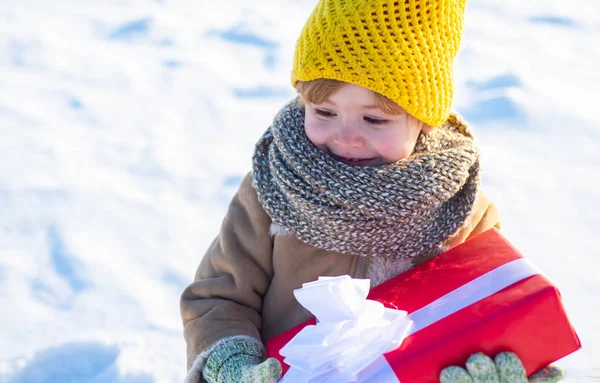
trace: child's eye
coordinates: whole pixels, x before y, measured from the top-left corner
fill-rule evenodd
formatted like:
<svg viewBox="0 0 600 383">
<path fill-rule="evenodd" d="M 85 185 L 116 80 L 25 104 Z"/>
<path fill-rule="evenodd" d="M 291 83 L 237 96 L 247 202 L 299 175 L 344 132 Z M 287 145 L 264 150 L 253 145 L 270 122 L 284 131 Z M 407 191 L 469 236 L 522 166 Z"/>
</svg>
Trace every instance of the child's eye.
<svg viewBox="0 0 600 383">
<path fill-rule="evenodd" d="M 386 124 L 390 121 L 389 120 L 373 118 L 371 117 L 364 117 L 364 120 L 369 123 L 372 124 L 377 125 Z"/>
<path fill-rule="evenodd" d="M 332 117 L 336 116 L 335 113 L 328 111 L 320 109 L 315 109 L 315 113 L 318 115 L 325 117 Z"/>
</svg>

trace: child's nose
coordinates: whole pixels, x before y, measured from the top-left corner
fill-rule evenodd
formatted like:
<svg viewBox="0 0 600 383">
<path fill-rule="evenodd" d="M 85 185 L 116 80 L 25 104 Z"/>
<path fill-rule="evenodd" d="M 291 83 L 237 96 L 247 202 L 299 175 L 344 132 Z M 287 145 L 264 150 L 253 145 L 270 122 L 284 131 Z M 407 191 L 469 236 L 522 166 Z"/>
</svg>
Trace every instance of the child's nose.
<svg viewBox="0 0 600 383">
<path fill-rule="evenodd" d="M 334 137 L 334 143 L 340 146 L 347 148 L 361 148 L 364 144 L 364 139 L 361 134 L 360 129 L 351 125 L 344 125 L 337 133 Z"/>
</svg>

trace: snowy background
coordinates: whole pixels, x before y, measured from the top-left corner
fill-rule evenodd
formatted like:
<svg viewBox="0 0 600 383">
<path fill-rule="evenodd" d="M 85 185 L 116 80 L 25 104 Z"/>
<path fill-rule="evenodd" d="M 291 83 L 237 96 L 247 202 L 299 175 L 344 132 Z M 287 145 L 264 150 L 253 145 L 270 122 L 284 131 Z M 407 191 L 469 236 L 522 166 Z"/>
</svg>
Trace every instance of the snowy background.
<svg viewBox="0 0 600 383">
<path fill-rule="evenodd" d="M 112 0 L 94 1 L 0 0 L 0 367 L 0 383 L 67 382 L 115 383 L 181 382 L 185 373 L 185 350 L 179 313 L 179 297 L 218 228 L 229 200 L 250 165 L 253 146 L 279 108 L 295 94 L 288 82 L 295 41 L 316 0 L 199 0 Z M 559 286 L 568 312 L 585 348 L 558 362 L 570 373 L 567 382 L 585 382 L 591 375 L 600 376 L 600 285 L 597 237 L 600 224 L 600 150 L 599 103 L 600 6 L 596 0 L 561 1 L 469 0 L 461 54 L 457 60 L 455 108 L 472 123 L 483 151 L 484 188 L 501 210 L 505 235 Z"/>
</svg>

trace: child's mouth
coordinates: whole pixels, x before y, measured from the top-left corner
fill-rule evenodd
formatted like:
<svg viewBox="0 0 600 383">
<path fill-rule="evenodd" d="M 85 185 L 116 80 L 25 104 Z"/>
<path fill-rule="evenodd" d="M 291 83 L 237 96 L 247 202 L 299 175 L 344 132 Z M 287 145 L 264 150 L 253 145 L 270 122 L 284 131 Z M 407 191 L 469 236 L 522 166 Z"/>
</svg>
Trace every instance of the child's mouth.
<svg viewBox="0 0 600 383">
<path fill-rule="evenodd" d="M 366 166 L 372 164 L 375 159 L 376 158 L 368 158 L 364 159 L 358 158 L 344 157 L 336 155 L 332 153 L 330 153 L 334 159 L 335 159 L 346 164 L 356 166 Z"/>
</svg>

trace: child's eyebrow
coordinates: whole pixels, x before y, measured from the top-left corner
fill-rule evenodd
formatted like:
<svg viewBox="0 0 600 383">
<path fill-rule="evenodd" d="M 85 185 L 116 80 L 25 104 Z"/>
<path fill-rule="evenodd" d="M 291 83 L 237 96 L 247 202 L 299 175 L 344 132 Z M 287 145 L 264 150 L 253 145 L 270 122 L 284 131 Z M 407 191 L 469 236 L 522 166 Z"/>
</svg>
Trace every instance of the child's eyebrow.
<svg viewBox="0 0 600 383">
<path fill-rule="evenodd" d="M 380 108 L 376 105 L 372 104 L 370 105 L 363 105 L 362 108 L 365 109 L 378 109 Z M 328 103 L 332 104 L 332 105 L 337 107 L 337 106 L 332 100 L 328 99 L 327 99 L 322 103 Z"/>
</svg>

